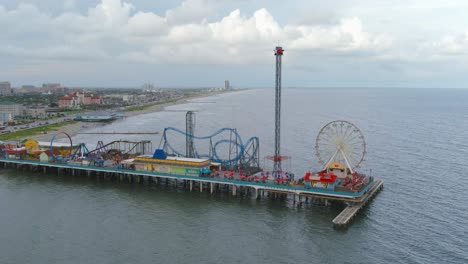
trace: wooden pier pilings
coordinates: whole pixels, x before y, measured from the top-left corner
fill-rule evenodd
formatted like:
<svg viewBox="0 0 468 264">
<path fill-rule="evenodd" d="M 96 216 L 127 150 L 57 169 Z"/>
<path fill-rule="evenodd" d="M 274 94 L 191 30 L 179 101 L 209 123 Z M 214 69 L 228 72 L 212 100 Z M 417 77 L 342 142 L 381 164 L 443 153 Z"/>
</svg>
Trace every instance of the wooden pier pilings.
<svg viewBox="0 0 468 264">
<path fill-rule="evenodd" d="M 0 159 L 0 168 L 11 168 L 19 170 L 29 170 L 45 174 L 50 173 L 57 173 L 58 176 L 69 175 L 72 177 L 85 176 L 89 178 L 94 177 L 105 180 L 111 180 L 139 184 L 145 182 L 153 184 L 163 184 L 177 188 L 178 183 L 183 183 L 183 188 L 188 188 L 191 193 L 197 184 L 199 192 L 208 191 L 211 195 L 223 190 L 235 197 L 254 197 L 256 200 L 266 196 L 272 199 L 276 199 L 292 201 L 292 204 L 300 207 L 305 203 L 321 204 L 327 206 L 333 201 L 344 202 L 351 205 L 345 208 L 332 222 L 337 226 L 343 226 L 349 223 L 361 208 L 374 197 L 379 190 L 383 188 L 383 183 L 380 181 L 376 181 L 368 188 L 360 194 L 349 193 L 339 193 L 323 191 L 315 189 L 307 189 L 291 186 L 273 185 L 251 182 L 212 178 L 173 175 L 142 171 L 125 170 L 114 168 L 83 166 L 68 164 L 41 162 L 24 160 Z"/>
<path fill-rule="evenodd" d="M 351 222 L 351 221 L 364 206 L 380 191 L 383 187 L 384 186 L 382 181 L 378 180 L 374 184 L 365 197 L 361 202 L 349 205 L 332 221 L 336 226 L 345 226 Z"/>
</svg>

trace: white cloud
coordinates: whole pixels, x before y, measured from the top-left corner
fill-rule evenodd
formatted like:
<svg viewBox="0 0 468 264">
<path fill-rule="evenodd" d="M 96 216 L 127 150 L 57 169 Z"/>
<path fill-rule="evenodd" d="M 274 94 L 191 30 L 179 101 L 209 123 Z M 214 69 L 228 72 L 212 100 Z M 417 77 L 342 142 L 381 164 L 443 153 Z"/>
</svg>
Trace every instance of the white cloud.
<svg viewBox="0 0 468 264">
<path fill-rule="evenodd" d="M 69 10 L 75 8 L 76 2 L 75 4 L 75 0 L 64 0 L 63 4 L 63 8 L 66 10 Z"/>
<path fill-rule="evenodd" d="M 174 25 L 194 23 L 199 23 L 206 20 L 206 19 L 211 13 L 214 9 L 215 2 L 207 0 L 187 0 L 182 2 L 180 6 L 166 12 L 166 17 L 169 24 Z"/>
<path fill-rule="evenodd" d="M 133 35 L 144 36 L 157 36 L 165 34 L 167 30 L 167 24 L 166 19 L 157 15 L 153 13 L 145 12 L 139 12 L 129 18 L 128 23 L 126 27 L 127 31 L 127 34 Z"/>
<path fill-rule="evenodd" d="M 93 20 L 95 22 L 103 23 L 104 26 L 111 28 L 118 27 L 127 24 L 131 13 L 135 8 L 132 4 L 120 1 L 122 0 L 101 0 L 103 1 L 94 8 L 90 9 L 88 13 L 88 18 Z"/>
<path fill-rule="evenodd" d="M 343 51 L 348 51 L 364 49 L 371 49 L 378 48 L 380 45 L 379 39 L 383 38 L 382 36 L 376 37 L 371 36 L 370 34 L 364 31 L 361 20 L 355 17 L 356 18 L 342 19 L 339 24 L 325 27 L 326 26 L 299 26 L 296 28 L 289 29 L 293 31 L 297 30 L 300 34 L 300 37 L 291 41 L 291 49 L 297 49 L 304 50 L 317 48 L 322 49 L 327 49 Z"/>
<path fill-rule="evenodd" d="M 432 45 L 440 55 L 459 55 L 468 54 L 468 31 L 463 34 L 461 34 L 457 36 L 453 35 L 449 35 L 445 36 L 439 41 L 432 43 Z"/>
<path fill-rule="evenodd" d="M 7 10 L 0 6 L 0 28 L 10 28 L 0 38 L 0 48 L 0 52 L 16 56 L 59 59 L 82 56 L 88 52 L 99 56 L 83 56 L 89 58 L 115 57 L 124 60 L 139 60 L 149 62 L 210 64 L 212 63 L 235 64 L 261 63 L 271 56 L 273 47 L 278 43 L 284 45 L 287 50 L 317 50 L 335 53 L 371 52 L 387 47 L 390 42 L 385 35 L 374 35 L 365 31 L 362 21 L 356 17 L 342 19 L 339 23 L 332 25 L 289 25 L 281 26 L 265 8 L 259 9 L 250 16 L 243 15 L 238 9 L 216 21 L 208 22 L 207 18 L 217 5 L 205 0 L 189 0 L 160 16 L 154 13 L 138 11 L 132 4 L 119 0 L 104 0 L 85 14 L 68 11 L 54 17 L 40 12 L 35 6 L 20 4 L 15 10 Z M 17 50 L 13 51 L 7 46 L 16 46 Z M 70 0 L 69 7 L 74 2 Z"/>
</svg>

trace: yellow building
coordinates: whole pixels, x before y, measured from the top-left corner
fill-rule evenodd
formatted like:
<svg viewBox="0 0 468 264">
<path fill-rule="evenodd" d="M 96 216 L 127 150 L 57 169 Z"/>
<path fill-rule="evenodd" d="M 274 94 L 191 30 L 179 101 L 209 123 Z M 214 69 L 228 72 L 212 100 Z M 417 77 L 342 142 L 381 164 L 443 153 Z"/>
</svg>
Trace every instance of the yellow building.
<svg viewBox="0 0 468 264">
<path fill-rule="evenodd" d="M 199 176 L 203 173 L 207 173 L 211 172 L 210 167 L 212 162 L 208 159 L 200 159 L 192 158 L 176 157 L 168 156 L 164 159 L 160 159 L 154 158 L 149 155 L 145 155 L 137 157 L 132 161 L 137 171 L 146 171 L 187 176 Z"/>
</svg>

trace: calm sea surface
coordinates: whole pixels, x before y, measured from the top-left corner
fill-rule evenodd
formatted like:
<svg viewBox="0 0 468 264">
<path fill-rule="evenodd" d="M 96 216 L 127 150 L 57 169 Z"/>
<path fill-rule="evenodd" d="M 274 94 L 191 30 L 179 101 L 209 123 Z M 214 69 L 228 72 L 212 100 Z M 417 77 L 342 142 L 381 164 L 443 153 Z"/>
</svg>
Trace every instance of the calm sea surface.
<svg viewBox="0 0 468 264">
<path fill-rule="evenodd" d="M 385 181 L 385 188 L 359 216 L 347 230 L 334 230 L 331 220 L 339 213 L 340 208 L 309 205 L 299 208 L 288 201 L 231 197 L 226 194 L 192 193 L 163 186 L 130 184 L 68 176 L 44 175 L 0 169 L 0 263 L 468 263 L 468 90 L 432 89 L 283 89 L 282 152 L 292 157 L 289 167 L 298 177 L 311 169 L 318 169 L 314 147 L 316 136 L 322 126 L 332 120 L 343 119 L 355 123 L 364 133 L 368 148 L 367 160 L 361 170 Z M 261 156 L 271 155 L 273 151 L 274 91 L 270 89 L 245 91 L 194 100 L 187 104 L 168 107 L 166 111 L 128 118 L 103 127 L 88 128 L 89 131 L 160 131 L 169 126 L 185 129 L 185 110 L 196 110 L 196 134 L 207 135 L 223 127 L 236 127 L 244 140 L 252 136 L 260 136 Z M 132 140 L 151 139 L 155 149 L 160 144 L 161 136 L 119 136 L 79 135 L 74 140 L 89 143 L 91 149 L 100 138 L 106 142 L 124 137 Z M 183 139 L 174 135 L 174 145 L 183 148 Z"/>
</svg>

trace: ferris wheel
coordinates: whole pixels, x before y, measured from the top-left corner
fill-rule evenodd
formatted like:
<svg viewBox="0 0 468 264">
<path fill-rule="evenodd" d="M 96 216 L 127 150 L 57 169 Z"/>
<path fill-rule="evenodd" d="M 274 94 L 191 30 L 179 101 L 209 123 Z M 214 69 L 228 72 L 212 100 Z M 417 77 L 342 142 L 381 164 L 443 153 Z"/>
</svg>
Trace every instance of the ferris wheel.
<svg viewBox="0 0 468 264">
<path fill-rule="evenodd" d="M 353 169 L 358 168 L 364 160 L 366 152 L 366 144 L 364 136 L 360 130 L 353 124 L 347 121 L 337 120 L 338 121 L 333 121 L 325 125 L 320 131 L 316 139 L 316 143 L 315 147 L 317 156 L 319 161 L 326 169 L 331 163 L 338 162 L 347 166 L 353 173 Z"/>
</svg>

